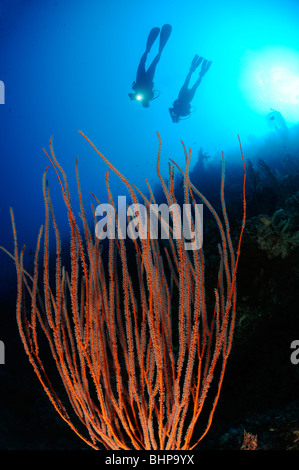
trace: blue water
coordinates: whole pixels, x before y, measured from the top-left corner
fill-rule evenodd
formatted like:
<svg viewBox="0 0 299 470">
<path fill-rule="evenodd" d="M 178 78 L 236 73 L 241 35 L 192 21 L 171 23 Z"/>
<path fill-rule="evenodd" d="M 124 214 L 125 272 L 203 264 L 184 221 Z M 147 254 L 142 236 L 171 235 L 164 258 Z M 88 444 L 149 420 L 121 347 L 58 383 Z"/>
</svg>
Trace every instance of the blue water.
<svg viewBox="0 0 299 470">
<path fill-rule="evenodd" d="M 156 180 L 155 168 L 158 143 L 156 132 L 160 133 L 163 145 L 161 167 L 166 177 L 169 156 L 183 165 L 182 139 L 195 155 L 201 147 L 210 154 L 220 157 L 221 152 L 238 146 L 237 135 L 241 138 L 245 152 L 252 142 L 273 131 L 267 117 L 272 108 L 282 113 L 287 127 L 295 126 L 299 119 L 296 89 L 299 67 L 296 63 L 299 46 L 298 27 L 299 3 L 291 0 L 281 1 L 249 0 L 238 1 L 162 0 L 143 1 L 131 0 L 52 0 L 0 0 L 0 79 L 5 85 L 5 104 L 0 105 L 0 143 L 1 147 L 0 198 L 1 223 L 0 244 L 12 249 L 12 238 L 9 207 L 14 209 L 20 246 L 25 242 L 29 250 L 35 247 L 38 230 L 44 219 L 41 176 L 49 163 L 43 151 L 52 135 L 57 158 L 67 173 L 73 195 L 76 199 L 75 174 L 75 160 L 78 155 L 81 183 L 87 210 L 93 200 L 89 193 L 94 193 L 105 203 L 104 178 L 107 168 L 78 132 L 82 130 L 108 159 L 133 183 L 143 187 L 145 176 L 153 184 Z M 156 70 L 155 87 L 161 93 L 147 110 L 128 97 L 150 28 L 170 23 L 173 29 Z M 176 98 L 196 53 L 212 61 L 212 65 L 197 91 L 192 104 L 196 109 L 189 119 L 174 125 L 167 110 Z M 48 177 L 62 236 L 68 236 L 66 215 L 53 169 L 49 168 Z M 0 290 L 16 287 L 14 269 L 5 255 L 1 254 Z M 270 82 L 264 67 L 276 68 Z M 123 191 L 116 178 L 111 178 L 115 191 Z M 291 98 L 284 95 L 291 82 L 294 89 Z M 281 64 L 285 58 L 290 62 Z M 264 82 L 258 87 L 259 80 Z"/>
</svg>

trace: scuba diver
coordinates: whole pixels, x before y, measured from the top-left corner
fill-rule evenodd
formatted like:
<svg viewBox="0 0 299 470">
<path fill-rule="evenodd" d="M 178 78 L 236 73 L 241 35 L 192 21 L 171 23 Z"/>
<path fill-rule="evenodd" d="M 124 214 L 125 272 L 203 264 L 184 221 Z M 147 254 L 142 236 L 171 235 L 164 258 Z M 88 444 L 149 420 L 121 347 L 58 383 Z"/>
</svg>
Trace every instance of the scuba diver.
<svg viewBox="0 0 299 470">
<path fill-rule="evenodd" d="M 186 118 L 190 116 L 191 112 L 191 107 L 190 103 L 194 97 L 196 91 L 204 76 L 209 69 L 212 63 L 212 61 L 205 60 L 197 55 L 195 55 L 192 61 L 190 69 L 188 74 L 176 100 L 173 103 L 173 107 L 169 109 L 170 114 L 173 122 L 176 123 L 180 121 L 182 116 Z M 191 77 L 197 68 L 202 62 L 201 70 L 199 74 L 199 77 L 191 89 L 188 88 Z"/>
<path fill-rule="evenodd" d="M 168 40 L 172 30 L 172 26 L 168 24 L 164 24 L 160 32 L 160 27 L 152 28 L 148 36 L 145 53 L 142 56 L 137 70 L 136 81 L 133 82 L 132 88 L 136 93 L 129 93 L 129 97 L 133 100 L 141 101 L 143 107 L 149 107 L 149 102 L 159 96 L 155 95 L 155 90 L 153 90 L 154 85 L 153 81 L 156 68 L 161 56 L 161 54 Z M 145 64 L 149 53 L 155 41 L 160 34 L 159 49 L 156 56 L 147 70 L 145 70 Z"/>
</svg>

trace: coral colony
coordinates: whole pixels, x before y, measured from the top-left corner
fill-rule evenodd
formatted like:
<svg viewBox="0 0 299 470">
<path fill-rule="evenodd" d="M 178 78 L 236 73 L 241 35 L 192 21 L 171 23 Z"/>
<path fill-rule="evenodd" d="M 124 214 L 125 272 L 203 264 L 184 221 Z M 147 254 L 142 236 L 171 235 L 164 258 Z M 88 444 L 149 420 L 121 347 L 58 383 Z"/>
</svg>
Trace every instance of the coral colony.
<svg viewBox="0 0 299 470">
<path fill-rule="evenodd" d="M 29 274 L 23 266 L 24 248 L 18 249 L 16 224 L 11 210 L 15 247 L 13 256 L 16 266 L 18 284 L 17 299 L 17 323 L 25 350 L 42 386 L 59 415 L 85 443 L 95 449 L 127 450 L 134 449 L 189 450 L 195 448 L 210 428 L 219 397 L 226 367 L 232 344 L 236 309 L 236 275 L 246 214 L 245 191 L 245 164 L 240 144 L 244 170 L 243 195 L 243 217 L 236 252 L 232 243 L 224 196 L 224 156 L 220 193 L 223 222 L 207 199 L 192 184 L 188 176 L 191 154 L 183 145 L 187 166 L 184 171 L 174 162 L 170 160 L 168 183 L 163 180 L 160 171 L 161 140 L 158 134 L 159 142 L 157 173 L 169 207 L 170 220 L 160 217 L 160 223 L 170 234 L 166 244 L 151 236 L 148 224 L 139 223 L 140 237 L 130 239 L 130 253 L 125 237 L 108 237 L 104 244 L 99 233 L 89 227 L 82 198 L 77 165 L 77 180 L 81 214 L 79 224 L 74 213 L 66 175 L 56 158 L 51 140 L 49 154 L 45 151 L 59 181 L 70 227 L 69 251 L 71 264 L 68 272 L 62 261 L 62 244 L 52 204 L 45 171 L 43 179 L 43 192 L 45 207 L 45 221 L 38 234 L 33 274 Z M 197 213 L 196 200 L 200 200 L 209 211 L 217 224 L 220 240 L 218 247 L 218 279 L 211 293 L 207 293 L 205 281 L 205 260 L 202 245 L 197 243 L 196 249 L 186 250 L 183 224 L 174 192 L 174 173 L 176 169 L 184 178 L 184 203 Z M 150 217 L 150 205 L 155 205 L 155 197 L 149 185 L 149 198 L 135 187 L 99 152 L 91 141 L 80 132 L 109 167 L 105 180 L 110 211 L 103 208 L 107 223 L 102 225 L 102 231 L 106 229 L 112 213 L 118 230 L 120 223 L 109 184 L 110 171 L 116 173 L 129 193 L 132 204 L 137 205 L 142 200 L 146 216 Z M 49 371 L 47 354 L 52 356 L 66 393 L 62 399 Z M 50 264 L 49 229 L 54 231 L 56 242 L 56 264 Z M 190 210 L 186 212 L 190 234 L 194 235 L 202 219 L 195 220 Z M 49 348 L 41 347 L 40 342 L 43 335 Z M 128 213 L 128 225 L 132 220 L 132 214 Z M 38 264 L 42 256 L 42 269 Z"/>
</svg>

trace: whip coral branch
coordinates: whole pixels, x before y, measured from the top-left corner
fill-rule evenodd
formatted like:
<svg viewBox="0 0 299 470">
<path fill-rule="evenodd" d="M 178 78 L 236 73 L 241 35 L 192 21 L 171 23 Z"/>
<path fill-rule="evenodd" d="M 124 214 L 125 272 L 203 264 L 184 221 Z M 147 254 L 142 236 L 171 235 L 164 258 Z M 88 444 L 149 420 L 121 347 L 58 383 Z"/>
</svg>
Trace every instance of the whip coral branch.
<svg viewBox="0 0 299 470">
<path fill-rule="evenodd" d="M 221 218 L 206 198 L 189 180 L 191 153 L 183 146 L 186 159 L 185 171 L 170 159 L 168 182 L 164 181 L 159 166 L 161 155 L 161 139 L 158 133 L 159 145 L 157 163 L 157 173 L 169 206 L 174 207 L 169 224 L 170 239 L 164 244 L 149 236 L 149 229 L 140 225 L 141 238 L 132 240 L 129 248 L 124 237 L 102 243 L 90 229 L 83 203 L 77 161 L 76 174 L 83 232 L 79 228 L 72 204 L 67 178 L 55 155 L 51 138 L 49 153 L 45 151 L 58 179 L 70 227 L 70 271 L 63 266 L 61 240 L 46 178 L 48 168 L 43 176 L 43 193 L 45 208 L 45 222 L 38 235 L 33 274 L 29 274 L 23 267 L 24 246 L 19 253 L 14 215 L 11 209 L 14 244 L 14 254 L 7 253 L 14 259 L 17 275 L 17 321 L 24 348 L 43 388 L 60 416 L 84 442 L 95 449 L 129 450 L 134 449 L 188 450 L 194 448 L 209 430 L 220 393 L 226 367 L 232 344 L 236 310 L 236 276 L 246 215 L 245 186 L 246 171 L 241 144 L 240 149 L 244 167 L 243 196 L 243 215 L 236 253 L 233 248 L 224 194 L 225 165 L 223 160 L 220 194 L 222 211 Z M 174 170 L 180 171 L 184 179 L 184 204 L 190 204 L 196 211 L 198 199 L 208 208 L 216 222 L 220 236 L 218 281 L 212 292 L 214 299 L 213 305 L 208 305 L 205 278 L 205 259 L 202 247 L 191 252 L 185 249 L 184 238 L 174 238 L 173 233 L 182 233 L 174 188 Z M 128 191 L 134 205 L 141 197 L 149 217 L 150 203 L 156 200 L 148 182 L 150 200 L 128 181 L 99 151 L 86 135 L 78 131 L 109 167 L 105 180 L 109 204 L 116 209 L 109 183 L 110 172 L 115 172 Z M 45 336 L 66 394 L 62 399 L 55 390 L 54 381 L 47 367 L 48 359 L 43 357 L 44 348 L 39 347 L 41 334 Z M 56 266 L 51 266 L 49 232 L 52 226 L 56 242 Z M 187 217 L 192 234 L 196 223 L 190 211 Z M 39 259 L 43 255 L 43 268 L 39 269 Z M 119 226 L 120 222 L 116 215 L 115 224 Z M 160 224 L 167 223 L 160 217 Z"/>
</svg>

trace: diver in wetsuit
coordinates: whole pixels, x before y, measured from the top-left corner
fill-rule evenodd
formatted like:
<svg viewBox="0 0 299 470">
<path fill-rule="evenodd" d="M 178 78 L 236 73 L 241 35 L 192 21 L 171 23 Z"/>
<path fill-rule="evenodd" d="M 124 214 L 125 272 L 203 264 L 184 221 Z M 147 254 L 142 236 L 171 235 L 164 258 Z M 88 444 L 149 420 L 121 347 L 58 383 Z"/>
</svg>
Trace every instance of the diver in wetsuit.
<svg viewBox="0 0 299 470">
<path fill-rule="evenodd" d="M 142 56 L 137 70 L 136 81 L 133 83 L 132 88 L 136 93 L 129 93 L 129 97 L 133 100 L 141 101 L 142 105 L 145 107 L 149 107 L 149 102 L 157 97 L 153 89 L 154 85 L 154 77 L 155 71 L 163 50 L 171 33 L 172 29 L 171 25 L 165 23 L 160 32 L 160 28 L 156 27 L 152 28 L 148 36 L 145 53 Z M 145 65 L 147 58 L 152 46 L 160 33 L 159 49 L 156 56 L 147 70 L 145 69 Z"/>
<path fill-rule="evenodd" d="M 173 122 L 176 123 L 180 121 L 181 117 L 188 117 L 191 112 L 191 102 L 199 85 L 201 82 L 203 77 L 209 69 L 212 63 L 212 62 L 195 55 L 192 61 L 190 69 L 188 74 L 176 100 L 173 103 L 173 107 L 169 109 L 170 114 Z M 199 76 L 197 80 L 192 87 L 193 88 L 188 88 L 192 74 L 194 73 L 196 69 L 202 62 L 201 70 Z"/>
</svg>

